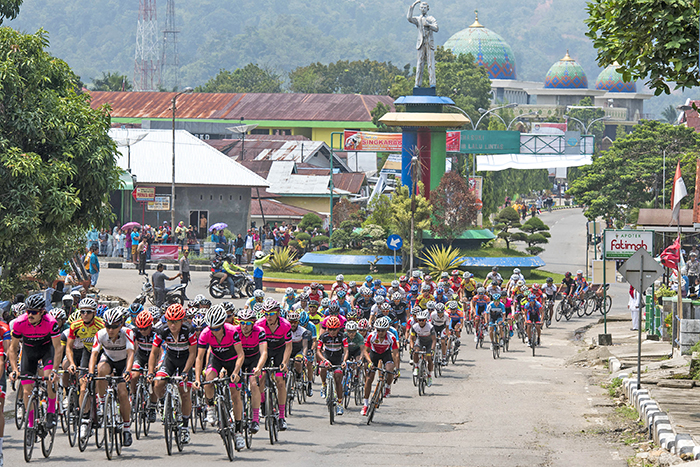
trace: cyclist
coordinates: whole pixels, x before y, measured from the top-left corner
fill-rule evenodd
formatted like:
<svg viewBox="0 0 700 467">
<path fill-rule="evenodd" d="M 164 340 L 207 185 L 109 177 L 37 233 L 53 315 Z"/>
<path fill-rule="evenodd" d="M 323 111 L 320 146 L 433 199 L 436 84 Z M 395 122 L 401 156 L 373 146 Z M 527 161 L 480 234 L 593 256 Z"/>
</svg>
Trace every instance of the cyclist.
<svg viewBox="0 0 700 467">
<path fill-rule="evenodd" d="M 306 356 L 309 348 L 309 344 L 312 339 L 312 333 L 305 327 L 300 324 L 300 313 L 293 311 L 288 313 L 286 318 L 289 322 L 291 327 L 291 331 L 292 349 L 291 354 L 294 361 L 294 369 L 297 380 L 302 380 L 302 375 L 303 367 L 306 361 Z M 308 322 L 308 314 L 307 316 L 307 324 Z"/>
<path fill-rule="evenodd" d="M 336 301 L 340 308 L 340 314 L 347 317 L 349 313 L 353 310 L 351 305 L 346 299 L 347 292 L 344 290 L 338 290 L 336 294 L 337 298 Z"/>
<path fill-rule="evenodd" d="M 418 352 L 422 350 L 428 352 L 428 367 L 427 384 L 430 388 L 432 384 L 433 359 L 431 358 L 434 353 L 436 342 L 436 333 L 432 324 L 428 321 L 429 313 L 427 310 L 422 310 L 416 314 L 416 321 L 411 328 L 411 347 L 414 351 L 413 356 L 414 367 L 413 372 L 414 376 L 418 376 L 418 366 L 419 356 Z"/>
<path fill-rule="evenodd" d="M 336 277 L 336 282 L 332 286 L 330 298 L 337 297 L 338 292 L 341 290 L 347 293 L 349 286 L 344 282 L 344 278 L 343 274 L 338 274 Z"/>
<path fill-rule="evenodd" d="M 67 294 L 62 297 L 62 307 L 66 312 L 67 316 L 70 316 L 75 310 L 76 312 L 76 303 L 74 300 L 73 296 L 69 294 Z"/>
<path fill-rule="evenodd" d="M 196 341 L 194 329 L 183 322 L 186 314 L 182 306 L 176 303 L 169 306 L 165 313 L 166 325 L 157 328 L 148 365 L 149 371 L 148 375 L 149 381 L 153 380 L 154 376 L 162 378 L 172 377 L 179 373 L 185 379 L 178 386 L 182 403 L 182 425 L 180 431 L 182 444 L 188 444 L 190 440 L 189 429 L 189 419 L 191 415 L 191 392 L 184 387 L 192 384 L 186 381 L 192 379 L 191 371 L 194 365 L 196 354 Z M 166 381 L 162 379 L 155 382 L 154 387 L 154 392 L 159 399 L 164 397 L 166 388 Z M 156 364 L 160 361 L 163 344 L 167 350 L 160 367 Z"/>
<path fill-rule="evenodd" d="M 310 338 L 307 347 L 306 360 L 307 382 L 307 394 L 310 398 L 313 394 L 312 384 L 311 382 L 313 378 L 313 366 L 317 336 L 317 330 L 315 325 L 310 322 L 308 313 L 304 311 L 299 313 L 299 325 L 305 328 L 309 331 Z"/>
<path fill-rule="evenodd" d="M 260 319 L 256 324 L 264 330 L 267 343 L 268 356 L 265 365 L 267 367 L 276 367 L 280 369 L 275 374 L 275 380 L 279 399 L 279 417 L 278 421 L 279 431 L 286 431 L 287 425 L 285 414 L 287 395 L 284 374 L 287 370 L 287 363 L 291 357 L 292 346 L 291 333 L 291 325 L 287 320 L 279 316 L 280 306 L 276 300 L 268 297 L 263 304 L 264 318 Z"/>
<path fill-rule="evenodd" d="M 518 268 L 515 268 L 513 271 L 513 275 L 517 276 L 517 279 L 520 280 L 525 281 L 525 278 L 521 272 L 522 271 Z"/>
<path fill-rule="evenodd" d="M 320 323 L 325 318 L 319 311 L 319 303 L 316 301 L 309 301 L 309 307 L 308 316 L 311 323 L 315 326 L 317 335 L 320 335 L 321 329 Z"/>
<path fill-rule="evenodd" d="M 60 352 L 60 330 L 57 322 L 45 309 L 45 300 L 43 294 L 33 294 L 25 300 L 26 313 L 18 317 L 11 322 L 11 341 L 8 356 L 13 372 L 9 375 L 12 382 L 16 381 L 19 375 L 26 375 L 35 376 L 39 373 L 51 379 L 51 383 L 55 380 L 56 374 L 53 367 L 54 363 L 54 356 Z M 51 429 L 56 423 L 56 394 L 52 384 L 47 385 L 47 426 Z M 27 407 L 29 397 L 34 387 L 34 380 L 22 380 L 24 406 Z M 29 428 L 33 427 L 35 414 L 30 410 L 27 415 L 27 421 Z M 22 346 L 22 358 L 19 366 L 18 361 L 20 342 Z M 38 369 L 40 361 L 43 366 L 43 371 Z"/>
<path fill-rule="evenodd" d="M 327 298 L 322 298 L 320 302 L 319 312 L 323 315 L 326 316 L 328 315 L 328 307 L 330 304 L 330 300 Z"/>
<path fill-rule="evenodd" d="M 393 296 L 397 291 L 402 297 L 405 293 L 398 280 L 393 280 L 390 286 L 387 290 L 387 297 L 393 297 Z"/>
<path fill-rule="evenodd" d="M 411 275 L 411 277 L 408 281 L 408 283 L 409 287 L 418 286 L 419 290 L 422 285 L 422 274 L 420 270 L 414 270 Z"/>
<path fill-rule="evenodd" d="M 370 288 L 374 291 L 375 295 L 377 292 L 382 291 L 386 292 L 387 291 L 386 287 L 382 285 L 381 279 L 378 278 L 373 281 L 373 286 Z"/>
<path fill-rule="evenodd" d="M 543 293 L 539 284 L 540 283 L 534 283 L 532 286 L 531 293 L 536 295 L 537 300 L 538 302 L 543 305 Z"/>
<path fill-rule="evenodd" d="M 490 283 L 494 280 L 496 280 L 498 286 L 499 285 L 503 282 L 503 279 L 499 272 L 498 273 L 499 269 L 497 266 L 493 266 L 491 272 L 487 274 L 487 275 L 482 285 L 484 287 L 486 287 L 488 283 Z"/>
<path fill-rule="evenodd" d="M 323 294 L 320 291 L 320 284 L 316 282 L 312 282 L 310 285 L 309 299 L 318 301 L 320 303 L 323 298 Z"/>
<path fill-rule="evenodd" d="M 410 289 L 405 298 L 408 303 L 410 308 L 414 307 L 415 306 L 419 296 L 420 296 L 419 290 L 419 286 L 415 285 L 413 285 Z"/>
<path fill-rule="evenodd" d="M 265 293 L 264 291 L 260 289 L 256 289 L 253 293 L 253 297 L 250 298 L 246 303 L 246 308 L 252 309 L 256 302 L 257 303 L 263 303 L 265 297 Z"/>
<path fill-rule="evenodd" d="M 390 322 L 388 318 L 382 317 L 374 323 L 375 330 L 367 335 L 363 349 L 363 356 L 369 367 L 365 383 L 362 413 L 363 417 L 367 415 L 369 399 L 375 372 L 380 361 L 382 362 L 386 371 L 391 372 L 395 369 L 399 370 L 400 360 L 397 340 L 392 334 L 388 333 Z M 392 373 L 387 373 L 386 378 L 386 386 L 385 395 L 390 395 L 390 386 L 394 379 Z"/>
<path fill-rule="evenodd" d="M 429 318 L 435 330 L 435 334 L 441 339 L 441 346 L 442 354 L 441 356 L 443 363 L 446 362 L 446 357 L 447 347 L 446 343 L 447 333 L 446 331 L 449 315 L 445 313 L 445 305 L 441 303 L 438 303 Z"/>
<path fill-rule="evenodd" d="M 484 287 L 479 287 L 476 294 L 471 301 L 471 314 L 475 321 L 475 326 L 478 326 L 480 318 L 486 310 L 486 308 L 490 299 L 488 295 L 486 295 L 486 291 Z"/>
<path fill-rule="evenodd" d="M 265 333 L 263 329 L 255 324 L 255 313 L 251 308 L 247 308 L 240 311 L 238 315 L 239 323 L 238 329 L 244 354 L 243 372 L 252 374 L 248 380 L 250 386 L 252 411 L 251 432 L 255 434 L 259 431 L 259 416 L 261 401 L 261 393 L 258 384 L 258 380 L 264 365 L 267 359 L 267 343 Z"/>
<path fill-rule="evenodd" d="M 134 335 L 135 349 L 134 361 L 131 370 L 131 393 L 135 394 L 140 369 L 147 370 L 150 354 L 152 350 L 155 333 L 153 322 L 153 317 L 149 311 L 144 310 L 137 315 L 132 326 L 132 330 Z M 154 423 L 156 419 L 156 399 L 154 394 L 151 395 L 148 417 L 150 423 Z"/>
<path fill-rule="evenodd" d="M 227 314 L 226 323 L 235 325 L 239 324 L 236 321 L 236 312 L 235 303 L 226 301 L 221 304 Z M 197 334 L 197 339 L 199 336 L 201 331 L 206 324 L 204 318 L 206 314 L 199 314 L 191 321 L 194 327 Z M 197 319 L 198 316 L 201 319 Z"/>
<path fill-rule="evenodd" d="M 432 293 L 432 289 L 430 284 L 426 282 L 421 287 L 422 291 L 421 295 L 417 297 L 416 301 L 416 305 L 418 305 L 421 309 L 426 310 L 428 302 L 433 301 L 434 303 L 434 298 Z"/>
<path fill-rule="evenodd" d="M 130 419 L 131 411 L 127 385 L 132 377 L 130 371 L 134 360 L 134 336 L 132 331 L 124 326 L 124 319 L 125 311 L 122 306 L 108 309 L 104 316 L 105 328 L 99 330 L 95 337 L 91 352 L 87 375 L 89 381 L 94 375 L 97 366 L 97 376 L 102 377 L 112 374 L 118 377 L 123 377 L 124 381 L 120 381 L 117 386 L 117 392 L 120 413 L 123 420 L 123 428 L 122 437 L 124 446 L 129 446 L 133 443 L 130 428 Z M 106 388 L 106 381 L 101 380 L 97 382 L 97 397 L 98 414 L 100 413 Z M 90 420 L 83 420 L 81 424 L 81 433 L 86 431 Z"/>
<path fill-rule="evenodd" d="M 461 285 L 459 289 L 460 301 L 463 303 L 469 303 L 476 292 L 477 286 L 472 274 L 467 271 L 462 276 L 462 280 Z"/>
<path fill-rule="evenodd" d="M 371 290 L 374 286 L 373 280 L 374 281 L 373 277 L 371 275 L 367 275 L 365 278 L 365 282 L 361 285 L 364 287 L 366 287 Z"/>
<path fill-rule="evenodd" d="M 437 283 L 437 287 L 439 288 L 443 288 L 443 291 L 451 289 L 450 279 L 450 275 L 447 271 L 443 271 L 440 276 L 440 278 Z"/>
<path fill-rule="evenodd" d="M 124 324 L 128 326 L 132 325 L 135 321 L 137 315 L 144 309 L 142 304 L 135 302 L 130 305 L 128 309 L 127 318 Z"/>
<path fill-rule="evenodd" d="M 449 288 L 445 289 L 445 288 L 441 286 L 440 286 L 436 289 L 434 301 L 437 303 L 441 303 L 445 304 L 449 301 L 449 297 L 445 292 L 445 290 L 449 291 L 451 296 L 451 289 Z"/>
<path fill-rule="evenodd" d="M 453 293 L 459 293 L 462 283 L 462 278 L 459 270 L 456 269 L 451 272 L 451 276 L 449 281 L 449 285 L 452 290 Z"/>
<path fill-rule="evenodd" d="M 449 327 L 455 334 L 456 338 L 455 343 L 455 347 L 459 347 L 461 344 L 460 338 L 461 338 L 462 321 L 464 320 L 464 313 L 460 308 L 459 304 L 456 300 L 452 300 L 447 303 L 446 307 L 449 312 L 449 316 L 450 320 Z"/>
<path fill-rule="evenodd" d="M 230 377 L 229 391 L 232 403 L 235 423 L 234 440 L 236 449 L 240 450 L 246 445 L 242 433 L 242 403 L 239 391 L 235 390 L 235 385 L 240 379 L 240 371 L 243 365 L 245 357 L 242 346 L 239 331 L 231 324 L 226 323 L 227 315 L 222 305 L 215 305 L 206 312 L 205 319 L 208 327 L 203 330 L 197 342 L 198 350 L 196 359 L 194 388 L 199 389 L 201 385 L 201 378 L 205 357 L 210 349 L 205 375 L 206 381 L 211 381 L 218 378 L 220 373 L 225 370 Z M 212 426 L 216 424 L 214 401 L 215 387 L 209 384 L 203 387 L 207 405 L 207 420 Z"/>
<path fill-rule="evenodd" d="M 503 326 L 505 313 L 506 315 L 505 305 L 501 300 L 501 295 L 497 293 L 492 296 L 492 300 L 487 307 L 487 312 L 489 320 L 489 333 L 491 341 L 491 348 L 492 350 L 494 345 L 498 345 L 498 343 L 502 337 L 501 332 Z"/>
<path fill-rule="evenodd" d="M 421 290 L 425 290 L 424 287 L 426 285 L 430 286 L 430 295 L 434 295 L 437 285 L 433 280 L 432 276 L 428 274 L 425 277 L 423 282 L 423 289 Z"/>
<path fill-rule="evenodd" d="M 575 280 L 576 290 L 574 294 L 576 298 L 581 298 L 588 289 L 588 284 L 586 279 L 583 274 L 583 270 L 578 270 L 576 276 Z"/>
<path fill-rule="evenodd" d="M 399 277 L 399 284 L 402 289 L 407 294 L 410 290 L 410 284 L 409 284 L 407 276 L 403 275 Z"/>
<path fill-rule="evenodd" d="M 327 369 L 330 365 L 345 367 L 345 362 L 348 357 L 348 343 L 344 335 L 341 331 L 343 326 L 338 316 L 331 315 L 325 319 L 325 324 L 327 331 L 318 338 L 316 357 L 318 359 L 320 370 L 320 375 L 322 383 L 321 398 L 325 398 L 327 389 L 326 384 Z M 343 415 L 343 406 L 342 401 L 343 397 L 342 384 L 343 370 L 337 367 L 334 371 L 333 378 L 335 383 L 337 400 L 336 411 L 337 415 Z"/>
<path fill-rule="evenodd" d="M 400 292 L 395 292 L 391 297 L 390 305 L 392 309 L 392 312 L 399 328 L 398 330 L 402 335 L 405 331 L 405 329 L 409 307 L 408 303 L 404 300 Z"/>
<path fill-rule="evenodd" d="M 553 283 L 553 278 L 549 277 L 546 280 L 546 284 L 542 287 L 542 291 L 546 297 L 547 309 L 548 314 L 553 311 L 553 306 L 556 296 L 557 291 L 557 287 Z M 548 308 L 550 303 L 552 305 L 552 309 Z M 551 316 L 548 317 L 551 319 Z"/>
<path fill-rule="evenodd" d="M 525 305 L 524 310 L 526 314 L 526 332 L 529 337 L 533 323 L 536 327 L 537 333 L 537 345 L 540 345 L 542 318 L 542 305 L 537 301 L 537 297 L 534 294 L 530 294 L 528 298 L 528 303 Z"/>
<path fill-rule="evenodd" d="M 305 311 L 309 312 L 309 297 L 307 293 L 303 292 L 297 296 L 298 300 L 291 308 L 293 310 L 298 312 Z"/>
<path fill-rule="evenodd" d="M 287 287 L 285 291 L 283 302 L 283 310 L 286 314 L 293 308 L 297 301 L 297 295 L 292 287 Z"/>
<path fill-rule="evenodd" d="M 348 321 L 345 326 L 346 337 L 348 345 L 348 351 L 347 360 L 354 361 L 360 361 L 362 354 L 362 348 L 364 344 L 364 338 L 358 331 L 359 327 L 358 323 L 354 321 Z"/>
<path fill-rule="evenodd" d="M 358 326 L 358 333 L 364 338 L 362 339 L 366 339 L 369 332 L 372 327 L 367 319 L 361 319 L 357 322 Z"/>
<path fill-rule="evenodd" d="M 576 282 L 572 276 L 572 272 L 566 272 L 559 288 L 558 292 L 562 293 L 566 298 L 570 300 L 572 295 L 572 291 L 574 291 Z"/>
<path fill-rule="evenodd" d="M 352 303 L 355 299 L 358 293 L 358 289 L 356 281 L 349 281 L 348 284 L 347 296 L 349 301 Z"/>
<path fill-rule="evenodd" d="M 361 310 L 363 318 L 368 319 L 370 318 L 372 308 L 375 304 L 375 303 L 372 297 L 372 293 L 371 289 L 363 286 L 360 290 L 360 297 L 355 299 L 354 306 L 359 308 Z"/>
<path fill-rule="evenodd" d="M 329 304 L 328 309 L 328 315 L 322 320 L 320 325 L 321 331 L 319 337 L 324 334 L 327 330 L 327 324 L 331 317 L 337 317 L 341 324 L 341 331 L 343 331 L 346 323 L 347 319 L 339 314 L 340 309 L 336 301 L 334 301 Z"/>
<path fill-rule="evenodd" d="M 501 288 L 497 280 L 492 280 L 490 284 L 486 287 L 486 293 L 490 296 L 491 296 L 496 293 L 501 294 Z"/>
</svg>

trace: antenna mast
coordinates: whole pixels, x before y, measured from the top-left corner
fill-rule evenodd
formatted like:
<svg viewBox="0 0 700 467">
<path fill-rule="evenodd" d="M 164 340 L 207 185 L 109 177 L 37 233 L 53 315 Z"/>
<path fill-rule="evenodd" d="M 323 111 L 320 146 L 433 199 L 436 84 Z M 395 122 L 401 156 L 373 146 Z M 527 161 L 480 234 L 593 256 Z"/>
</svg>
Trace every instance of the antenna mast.
<svg viewBox="0 0 700 467">
<path fill-rule="evenodd" d="M 176 90 L 179 86 L 179 67 L 178 44 L 178 34 L 181 32 L 175 28 L 175 0 L 167 0 L 165 27 L 163 31 L 163 39 L 161 61 L 161 85 L 169 90 Z"/>
<path fill-rule="evenodd" d="M 138 25 L 137 26 L 135 59 L 134 78 L 134 91 L 152 91 L 157 90 L 157 85 L 160 84 L 160 75 L 158 43 L 158 34 L 156 8 L 156 0 L 140 0 Z"/>
</svg>

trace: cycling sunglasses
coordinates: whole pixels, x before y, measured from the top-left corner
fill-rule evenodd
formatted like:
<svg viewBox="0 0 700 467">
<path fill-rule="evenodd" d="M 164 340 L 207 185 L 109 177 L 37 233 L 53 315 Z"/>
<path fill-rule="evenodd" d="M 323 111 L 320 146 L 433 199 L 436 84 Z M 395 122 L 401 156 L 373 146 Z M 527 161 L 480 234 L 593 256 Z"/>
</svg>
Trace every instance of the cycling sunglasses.
<svg viewBox="0 0 700 467">
<path fill-rule="evenodd" d="M 42 310 L 35 310 L 27 309 L 26 312 L 29 315 L 33 315 L 38 314 L 42 312 Z"/>
<path fill-rule="evenodd" d="M 287 320 L 291 323 L 297 323 L 300 321 L 298 320 Z"/>
<path fill-rule="evenodd" d="M 267 311 L 269 312 L 264 312 L 265 316 L 273 316 L 277 314 L 277 311 Z"/>
<path fill-rule="evenodd" d="M 241 326 L 242 325 L 251 326 L 254 324 L 254 321 L 240 321 Z"/>
<path fill-rule="evenodd" d="M 82 314 L 86 314 L 93 313 L 96 311 L 94 310 L 84 309 L 86 310 L 80 310 L 81 315 Z"/>
<path fill-rule="evenodd" d="M 117 329 L 123 326 L 120 324 L 114 324 L 112 325 L 106 325 L 106 328 L 109 329 Z"/>
</svg>

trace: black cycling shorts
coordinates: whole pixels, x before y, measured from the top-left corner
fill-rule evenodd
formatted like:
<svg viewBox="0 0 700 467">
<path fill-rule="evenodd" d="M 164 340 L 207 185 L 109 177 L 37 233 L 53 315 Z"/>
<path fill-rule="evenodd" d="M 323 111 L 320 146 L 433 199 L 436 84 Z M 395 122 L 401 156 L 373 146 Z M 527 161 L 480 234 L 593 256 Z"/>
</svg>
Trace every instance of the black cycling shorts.
<svg viewBox="0 0 700 467">
<path fill-rule="evenodd" d="M 348 355 L 348 360 L 350 360 L 354 359 L 362 355 L 361 347 L 358 346 L 353 348 L 349 348 Z"/>
<path fill-rule="evenodd" d="M 343 362 L 342 358 L 344 352 L 324 352 L 323 355 L 325 359 L 329 361 L 332 365 L 337 366 L 342 364 Z"/>
<path fill-rule="evenodd" d="M 22 348 L 22 354 L 20 366 L 20 375 L 26 375 L 37 376 L 38 366 L 40 360 L 45 370 L 48 367 L 53 368 L 54 349 L 53 344 L 50 340 L 49 343 L 37 347 L 25 345 Z"/>
<path fill-rule="evenodd" d="M 237 360 L 237 357 L 231 360 L 224 361 L 217 358 L 211 353 L 209 360 L 206 370 L 207 372 L 211 369 L 215 370 L 218 376 L 219 374 L 220 376 L 222 368 L 226 370 L 229 377 L 234 373 L 235 368 Z"/>
<path fill-rule="evenodd" d="M 393 358 L 391 348 L 383 353 L 380 354 L 370 350 L 370 358 L 373 368 L 369 371 L 373 371 L 378 365 L 379 361 L 382 361 L 385 365 L 388 363 L 393 363 Z"/>
<path fill-rule="evenodd" d="M 120 361 L 115 361 L 111 359 L 104 353 L 99 363 L 105 362 L 110 365 L 112 370 L 110 374 L 114 373 L 117 376 L 123 376 L 126 367 L 127 359 L 119 360 Z"/>
<path fill-rule="evenodd" d="M 418 350 L 425 349 L 425 351 L 429 352 L 432 348 L 432 337 L 426 337 L 418 336 L 417 342 L 415 342 L 415 346 Z"/>
<path fill-rule="evenodd" d="M 147 369 L 150 356 L 150 352 L 146 352 L 139 349 L 135 353 L 134 362 L 131 370 Z"/>
<path fill-rule="evenodd" d="M 279 367 L 283 362 L 284 355 L 285 351 L 285 346 L 281 346 L 280 348 L 272 350 L 268 349 L 268 357 L 267 361 L 265 365 L 267 367 Z"/>
<path fill-rule="evenodd" d="M 156 376 L 161 377 L 175 376 L 177 375 L 184 376 L 183 372 L 188 358 L 187 354 L 179 358 L 175 357 L 170 353 L 166 353 L 165 359 L 163 361 L 156 374 Z M 192 368 L 187 375 L 191 381 L 194 373 Z"/>
<path fill-rule="evenodd" d="M 299 341 L 301 342 L 293 342 L 292 347 L 291 357 L 293 358 L 298 355 L 302 353 L 303 347 L 303 341 Z"/>
<path fill-rule="evenodd" d="M 253 373 L 259 362 L 260 357 L 260 353 L 253 356 L 249 356 L 245 357 L 242 369 L 243 372 L 248 373 Z"/>
</svg>

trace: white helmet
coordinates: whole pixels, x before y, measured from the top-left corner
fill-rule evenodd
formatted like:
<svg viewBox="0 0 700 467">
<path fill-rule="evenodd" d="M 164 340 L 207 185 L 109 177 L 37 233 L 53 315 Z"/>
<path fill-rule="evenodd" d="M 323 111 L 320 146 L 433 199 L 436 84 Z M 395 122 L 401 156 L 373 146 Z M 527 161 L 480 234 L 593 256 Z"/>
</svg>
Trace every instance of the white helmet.
<svg viewBox="0 0 700 467">
<path fill-rule="evenodd" d="M 122 307 L 116 307 L 107 310 L 103 316 L 104 322 L 106 326 L 110 326 L 121 322 L 124 317 L 123 310 L 122 312 Z"/>
<path fill-rule="evenodd" d="M 427 320 L 429 315 L 428 311 L 426 310 L 421 310 L 420 312 L 416 313 L 416 319 L 419 320 Z"/>
<path fill-rule="evenodd" d="M 285 295 L 288 296 L 294 295 L 294 289 L 291 287 L 287 287 L 285 291 Z"/>
<path fill-rule="evenodd" d="M 97 304 L 94 299 L 87 297 L 79 301 L 79 303 L 78 308 L 82 310 L 83 309 L 89 309 L 94 310 L 97 308 Z"/>
<path fill-rule="evenodd" d="M 336 281 L 344 281 L 344 275 L 342 274 L 338 274 L 336 277 Z"/>
<path fill-rule="evenodd" d="M 205 316 L 205 321 L 207 325 L 211 328 L 218 328 L 222 326 L 225 322 L 228 317 L 226 311 L 222 305 L 218 304 L 210 308 L 207 312 Z"/>
<path fill-rule="evenodd" d="M 390 325 L 390 321 L 388 317 L 380 317 L 375 321 L 374 325 L 375 329 L 380 330 L 384 330 L 388 329 Z"/>
<path fill-rule="evenodd" d="M 522 271 L 518 268 L 515 268 L 513 271 L 514 274 L 520 274 L 521 272 Z"/>
<path fill-rule="evenodd" d="M 345 325 L 345 330 L 348 331 L 357 331 L 358 329 L 358 323 L 355 321 L 347 321 Z"/>
</svg>

